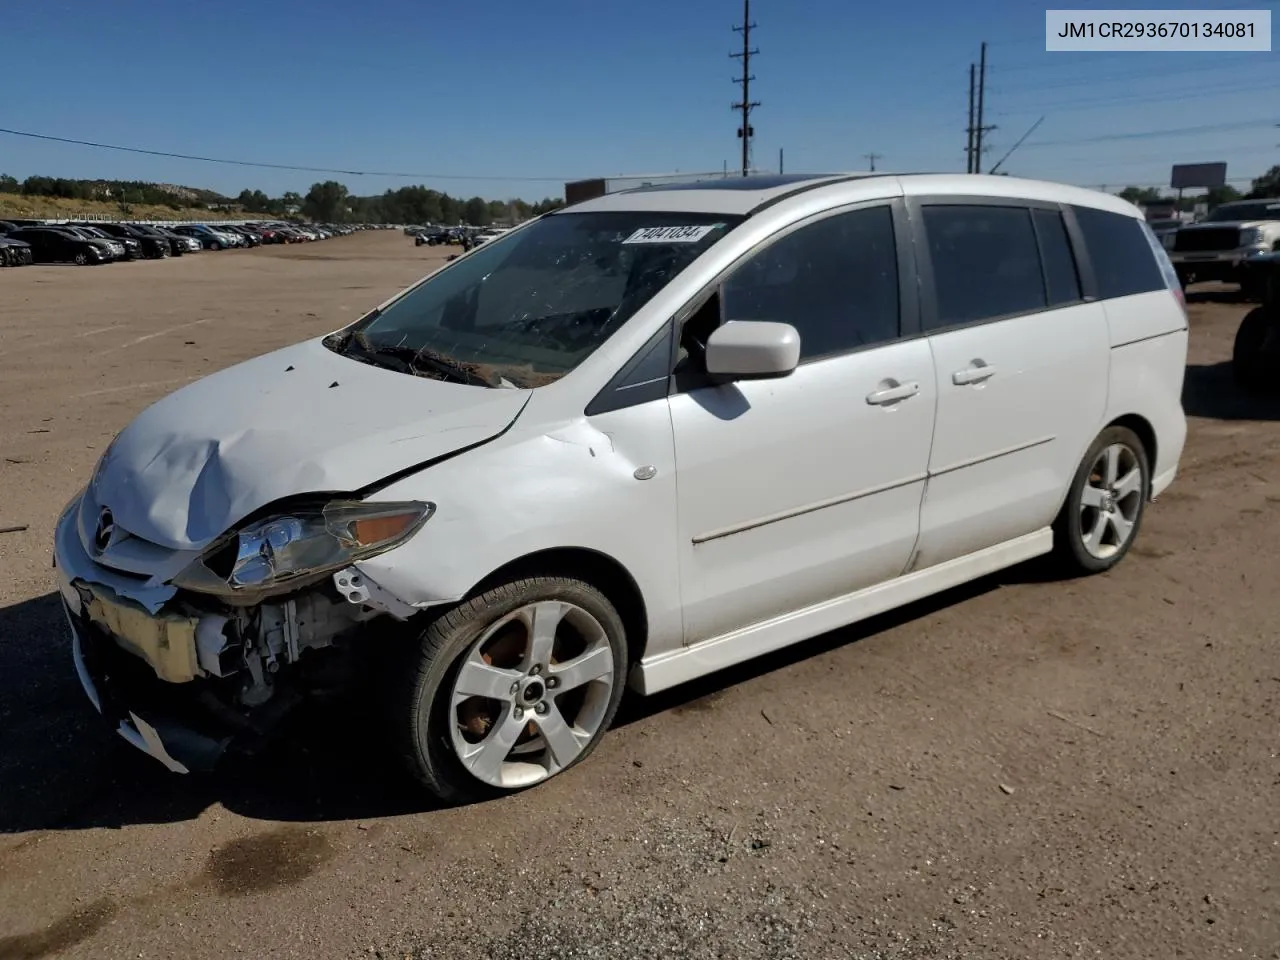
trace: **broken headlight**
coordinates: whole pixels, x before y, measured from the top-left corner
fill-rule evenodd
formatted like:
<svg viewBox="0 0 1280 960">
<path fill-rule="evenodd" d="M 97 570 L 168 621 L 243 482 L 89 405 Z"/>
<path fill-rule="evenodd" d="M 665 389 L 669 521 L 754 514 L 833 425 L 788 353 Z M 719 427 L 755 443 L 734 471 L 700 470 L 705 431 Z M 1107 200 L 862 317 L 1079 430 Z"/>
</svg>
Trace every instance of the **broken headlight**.
<svg viewBox="0 0 1280 960">
<path fill-rule="evenodd" d="M 282 512 L 248 524 L 214 543 L 209 550 L 173 580 L 177 586 L 199 592 L 232 597 L 240 595 L 262 595 L 290 589 L 399 546 L 413 536 L 434 513 L 436 505 L 426 502 L 369 503 L 354 501 L 333 501 L 321 506 Z"/>
</svg>

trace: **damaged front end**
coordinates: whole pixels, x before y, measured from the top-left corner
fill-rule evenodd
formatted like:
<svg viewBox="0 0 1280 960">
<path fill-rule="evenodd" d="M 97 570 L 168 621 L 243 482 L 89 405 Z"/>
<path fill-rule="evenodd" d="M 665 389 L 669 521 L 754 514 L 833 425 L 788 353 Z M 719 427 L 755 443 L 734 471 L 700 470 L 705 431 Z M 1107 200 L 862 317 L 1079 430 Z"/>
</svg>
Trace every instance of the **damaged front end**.
<svg viewBox="0 0 1280 960">
<path fill-rule="evenodd" d="M 124 738 L 177 772 L 211 769 L 228 751 L 251 753 L 264 744 L 284 716 L 305 699 L 346 689 L 367 645 L 369 623 L 407 620 L 417 610 L 385 592 L 357 568 L 360 561 L 392 550 L 417 533 L 435 511 L 432 503 L 373 503 L 341 499 L 301 500 L 261 511 L 197 553 L 174 553 L 119 528 L 89 490 L 69 506 L 58 523 L 54 562 L 72 634 L 76 670 L 92 703 Z"/>
</svg>

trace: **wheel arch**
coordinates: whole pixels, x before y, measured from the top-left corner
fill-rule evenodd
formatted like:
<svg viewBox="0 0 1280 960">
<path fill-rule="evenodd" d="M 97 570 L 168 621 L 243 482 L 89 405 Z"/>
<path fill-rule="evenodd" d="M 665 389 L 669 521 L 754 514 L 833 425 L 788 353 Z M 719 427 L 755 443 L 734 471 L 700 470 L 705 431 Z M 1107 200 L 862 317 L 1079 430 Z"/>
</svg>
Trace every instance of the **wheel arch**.
<svg viewBox="0 0 1280 960">
<path fill-rule="evenodd" d="M 1148 459 L 1148 470 L 1154 473 L 1158 448 L 1155 429 L 1148 419 L 1139 414 L 1130 412 L 1116 416 L 1101 425 L 1080 451 L 1076 462 L 1083 460 L 1091 446 L 1103 432 L 1114 427 L 1123 427 L 1132 430 L 1142 444 Z M 1056 517 L 1060 517 L 1066 507 L 1071 487 L 1072 480 L 1069 476 L 1063 488 Z"/>
<path fill-rule="evenodd" d="M 553 547 L 529 553 L 505 563 L 484 577 L 467 591 L 463 603 L 503 583 L 528 577 L 562 576 L 583 581 L 601 591 L 615 606 L 627 631 L 628 659 L 637 664 L 644 656 L 648 640 L 648 617 L 642 591 L 632 574 L 616 559 L 598 550 L 582 547 Z"/>
<path fill-rule="evenodd" d="M 1103 431 L 1115 427 L 1123 427 L 1132 431 L 1139 439 L 1143 445 L 1148 461 L 1148 470 L 1154 472 L 1159 450 L 1156 432 L 1152 424 L 1142 415 L 1135 413 L 1126 413 L 1113 419 L 1103 427 Z"/>
</svg>

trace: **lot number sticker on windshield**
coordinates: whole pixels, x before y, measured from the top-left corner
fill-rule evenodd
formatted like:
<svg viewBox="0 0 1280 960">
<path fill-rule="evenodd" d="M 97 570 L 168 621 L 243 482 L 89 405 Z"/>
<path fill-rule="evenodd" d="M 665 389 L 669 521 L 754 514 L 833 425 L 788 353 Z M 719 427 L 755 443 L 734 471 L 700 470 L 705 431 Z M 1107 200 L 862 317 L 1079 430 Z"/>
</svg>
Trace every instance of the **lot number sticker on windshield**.
<svg viewBox="0 0 1280 960">
<path fill-rule="evenodd" d="M 713 224 L 711 225 L 651 227 L 641 228 L 621 242 L 625 244 L 658 244 L 681 243 L 697 243 L 721 225 Z"/>
</svg>

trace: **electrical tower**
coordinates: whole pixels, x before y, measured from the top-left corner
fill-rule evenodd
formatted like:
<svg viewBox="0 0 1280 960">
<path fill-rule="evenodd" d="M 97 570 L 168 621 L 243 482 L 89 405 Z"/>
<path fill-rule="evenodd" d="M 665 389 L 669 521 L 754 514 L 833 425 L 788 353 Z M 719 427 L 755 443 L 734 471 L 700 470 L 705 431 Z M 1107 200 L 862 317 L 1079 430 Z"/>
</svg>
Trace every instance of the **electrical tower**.
<svg viewBox="0 0 1280 960">
<path fill-rule="evenodd" d="M 872 173 L 876 170 L 875 165 L 877 159 L 881 159 L 883 155 L 873 152 L 862 155 L 869 160 L 869 169 Z"/>
<path fill-rule="evenodd" d="M 741 52 L 729 54 L 731 58 L 742 59 L 742 76 L 733 80 L 742 85 L 742 100 L 731 105 L 733 109 L 741 112 L 741 125 L 738 129 L 738 136 L 742 142 L 742 176 L 747 177 L 750 171 L 751 153 L 751 141 L 755 133 L 750 122 L 751 111 L 761 103 L 750 100 L 750 82 L 756 78 L 749 71 L 750 58 L 760 52 L 750 47 L 750 32 L 756 25 L 750 20 L 750 0 L 744 0 L 743 25 L 732 29 L 742 34 L 743 44 Z"/>
<path fill-rule="evenodd" d="M 972 173 L 982 173 L 982 155 L 990 148 L 984 145 L 985 134 L 997 129 L 995 125 L 984 125 L 986 61 L 987 42 L 982 42 L 981 47 L 980 61 L 977 74 L 976 114 L 974 114 L 971 106 L 971 119 L 972 141 L 971 155 L 972 159 Z M 971 103 L 972 105 L 972 69 L 971 65 Z"/>
<path fill-rule="evenodd" d="M 971 63 L 969 69 L 968 121 L 966 128 L 967 142 L 965 149 L 967 164 L 966 173 L 970 174 L 974 173 L 975 122 L 976 102 L 976 92 L 975 65 Z"/>
</svg>

